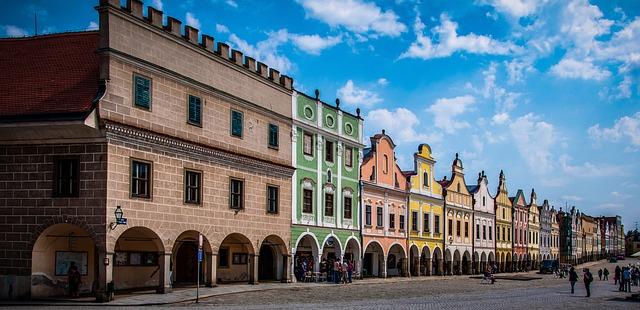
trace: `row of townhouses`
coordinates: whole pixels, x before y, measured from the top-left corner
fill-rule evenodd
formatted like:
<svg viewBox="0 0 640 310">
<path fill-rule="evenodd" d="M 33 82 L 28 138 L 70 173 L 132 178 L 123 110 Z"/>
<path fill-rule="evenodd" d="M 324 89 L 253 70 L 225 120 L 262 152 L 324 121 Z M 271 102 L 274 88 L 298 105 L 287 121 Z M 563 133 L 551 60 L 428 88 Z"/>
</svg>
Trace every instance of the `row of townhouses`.
<svg viewBox="0 0 640 310">
<path fill-rule="evenodd" d="M 384 277 L 482 273 L 489 265 L 503 272 L 535 268 L 544 259 L 576 263 L 622 252 L 624 236 L 620 217 L 590 217 L 574 209 L 557 210 L 544 201 L 539 206 L 535 190 L 527 197 L 522 189 L 509 197 L 505 175 L 501 170 L 495 196 L 483 170 L 467 185 L 462 161 L 456 153 L 450 176 L 437 181 L 433 153 L 429 144 L 419 144 L 411 171 L 402 171 L 396 161 L 394 141 L 383 131 L 371 137 L 369 147 L 365 147 L 363 117 L 341 109 L 339 99 L 332 105 L 321 100 L 318 90 L 312 96 L 294 90 L 293 79 L 189 26 L 139 1 L 101 0 L 96 8 L 99 15 L 99 30 L 0 40 L 0 161 L 0 299 L 39 298 L 65 294 L 68 267 L 75 265 L 83 276 L 81 291 L 107 302 L 113 290 L 155 289 L 160 293 L 199 281 L 209 287 L 237 282 L 296 281 L 310 273 L 322 273 L 334 260 L 353 262 L 357 275 Z"/>
</svg>

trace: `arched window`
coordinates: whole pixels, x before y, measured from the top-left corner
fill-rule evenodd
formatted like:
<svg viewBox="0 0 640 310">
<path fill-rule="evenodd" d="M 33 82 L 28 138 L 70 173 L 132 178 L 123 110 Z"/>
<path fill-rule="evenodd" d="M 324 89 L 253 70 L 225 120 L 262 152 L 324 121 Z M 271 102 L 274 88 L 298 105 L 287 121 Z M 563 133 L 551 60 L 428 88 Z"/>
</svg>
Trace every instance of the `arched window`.
<svg viewBox="0 0 640 310">
<path fill-rule="evenodd" d="M 461 188 L 459 182 L 457 185 L 457 192 L 461 192 Z"/>
<path fill-rule="evenodd" d="M 332 183 L 332 175 L 331 170 L 327 170 L 327 181 L 328 183 Z"/>
<path fill-rule="evenodd" d="M 388 172 L 388 157 L 385 153 L 385 155 L 383 155 L 383 173 L 387 174 Z"/>
<path fill-rule="evenodd" d="M 423 186 L 428 188 L 429 184 L 428 172 L 424 171 L 426 172 L 423 172 Z"/>
</svg>

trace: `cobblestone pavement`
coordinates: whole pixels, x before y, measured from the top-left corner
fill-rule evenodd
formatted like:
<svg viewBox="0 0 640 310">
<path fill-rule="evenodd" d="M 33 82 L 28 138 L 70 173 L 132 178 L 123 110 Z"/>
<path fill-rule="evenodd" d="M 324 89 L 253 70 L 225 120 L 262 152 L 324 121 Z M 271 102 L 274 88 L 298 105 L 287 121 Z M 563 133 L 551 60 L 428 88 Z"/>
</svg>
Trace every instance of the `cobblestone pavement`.
<svg viewBox="0 0 640 310">
<path fill-rule="evenodd" d="M 640 309 L 640 303 L 623 300 L 629 293 L 619 293 L 613 282 L 613 273 L 610 282 L 597 280 L 597 269 L 607 267 L 612 273 L 616 264 L 602 263 L 591 263 L 589 267 L 596 278 L 592 286 L 592 298 L 586 298 L 581 273 L 580 280 L 576 285 L 576 294 L 570 294 L 570 285 L 566 279 L 557 279 L 550 275 L 542 275 L 540 280 L 523 281 L 499 280 L 494 285 L 481 283 L 481 279 L 472 279 L 466 276 L 446 277 L 398 278 L 392 279 L 359 281 L 350 285 L 316 284 L 289 286 L 272 285 L 275 289 L 229 294 L 204 299 L 198 304 L 188 302 L 156 307 L 160 308 L 201 309 L 207 308 L 220 309 L 339 309 L 512 309 L 526 308 L 531 309 L 599 309 L 607 308 L 618 309 Z M 76 308 L 112 309 L 137 309 L 141 307 L 115 307 L 112 303 L 95 307 L 89 306 L 80 306 Z M 60 309 L 60 307 L 40 307 L 36 309 Z M 632 287 L 633 292 L 639 292 L 638 287 Z M 263 288 L 272 286 L 261 284 Z M 629 262 L 621 261 L 621 265 Z M 540 276 L 530 272 L 532 276 Z M 154 298 L 153 294 L 148 298 Z"/>
</svg>

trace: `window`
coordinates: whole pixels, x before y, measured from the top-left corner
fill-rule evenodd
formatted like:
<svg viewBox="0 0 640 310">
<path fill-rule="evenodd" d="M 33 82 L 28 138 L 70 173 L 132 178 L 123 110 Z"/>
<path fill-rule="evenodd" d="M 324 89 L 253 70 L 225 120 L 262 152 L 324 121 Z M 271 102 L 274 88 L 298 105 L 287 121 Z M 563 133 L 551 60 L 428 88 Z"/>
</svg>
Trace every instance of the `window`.
<svg viewBox="0 0 640 310">
<path fill-rule="evenodd" d="M 231 112 L 231 135 L 237 137 L 242 138 L 243 134 L 243 113 L 239 111 L 233 110 Z"/>
<path fill-rule="evenodd" d="M 388 165 L 389 165 L 388 161 L 388 157 L 385 153 L 385 155 L 383 155 L 383 173 L 387 174 L 388 172 Z"/>
<path fill-rule="evenodd" d="M 134 75 L 134 106 L 149 110 L 151 106 L 151 79 L 138 75 Z"/>
<path fill-rule="evenodd" d="M 201 200 L 201 173 L 195 171 L 185 170 L 185 202 L 188 203 L 199 204 Z"/>
<path fill-rule="evenodd" d="M 279 188 L 276 186 L 268 185 L 267 188 L 267 212 L 269 213 L 276 214 L 278 213 L 279 201 Z"/>
<path fill-rule="evenodd" d="M 344 203 L 343 209 L 344 214 L 343 218 L 346 219 L 352 219 L 352 198 L 350 197 L 343 197 Z"/>
<path fill-rule="evenodd" d="M 372 166 L 372 172 L 369 179 L 372 181 L 374 181 L 376 178 L 376 166 L 374 166 L 376 165 Z"/>
<path fill-rule="evenodd" d="M 459 238 L 461 235 L 461 222 L 458 220 L 456 223 L 456 234 Z"/>
<path fill-rule="evenodd" d="M 395 214 L 389 214 L 389 227 L 390 229 L 394 229 L 395 227 Z"/>
<path fill-rule="evenodd" d="M 489 240 L 492 240 L 492 226 L 490 226 L 488 227 L 489 231 Z"/>
<path fill-rule="evenodd" d="M 248 254 L 246 253 L 233 253 L 233 255 L 232 264 L 237 265 L 246 265 L 248 262 Z"/>
<path fill-rule="evenodd" d="M 440 234 L 440 217 L 439 215 L 435 215 L 434 218 L 434 229 L 436 234 Z"/>
<path fill-rule="evenodd" d="M 485 206 L 486 206 L 486 197 L 483 196 L 482 199 L 482 205 Z"/>
<path fill-rule="evenodd" d="M 54 187 L 54 197 L 79 197 L 79 159 L 57 159 L 54 164 L 55 165 L 54 178 L 55 182 Z"/>
<path fill-rule="evenodd" d="M 476 224 L 476 239 L 480 239 L 480 225 L 478 224 Z"/>
<path fill-rule="evenodd" d="M 232 179 L 234 178 L 230 179 L 230 208 L 235 209 L 243 209 L 243 180 L 237 179 Z"/>
<path fill-rule="evenodd" d="M 303 144 L 303 151 L 304 155 L 313 156 L 313 136 L 311 133 L 305 132 L 304 131 Z"/>
<path fill-rule="evenodd" d="M 430 231 L 429 214 L 425 214 L 427 213 L 423 214 L 423 230 L 424 232 L 428 232 Z"/>
<path fill-rule="evenodd" d="M 353 167 L 353 148 L 349 147 L 346 147 L 345 149 L 344 156 L 345 162 L 345 166 L 350 168 Z"/>
<path fill-rule="evenodd" d="M 404 230 L 405 228 L 405 217 L 404 215 L 400 215 L 399 218 L 400 218 L 399 221 L 399 226 L 400 230 Z"/>
<path fill-rule="evenodd" d="M 313 213 L 313 190 L 309 189 L 304 189 L 303 192 L 303 208 L 302 212 L 305 213 Z"/>
<path fill-rule="evenodd" d="M 496 238 L 497 240 L 501 240 L 500 237 L 500 227 L 498 227 L 498 229 L 496 231 Z M 491 229 L 490 231 L 490 237 L 491 235 Z"/>
<path fill-rule="evenodd" d="M 378 227 L 382 227 L 383 225 L 383 208 L 381 207 L 377 207 L 377 225 Z"/>
<path fill-rule="evenodd" d="M 268 129 L 268 147 L 277 149 L 279 146 L 279 128 L 277 125 L 273 124 L 269 124 Z"/>
<path fill-rule="evenodd" d="M 188 122 L 195 125 L 201 125 L 201 98 L 197 97 L 198 96 L 189 95 L 188 98 Z"/>
<path fill-rule="evenodd" d="M 469 236 L 469 223 L 467 222 L 465 222 L 465 235 L 464 233 L 465 238 L 468 238 Z"/>
<path fill-rule="evenodd" d="M 333 163 L 334 161 L 334 155 L 333 157 L 334 151 L 334 145 L 332 141 L 325 141 L 325 161 Z"/>
<path fill-rule="evenodd" d="M 452 219 L 449 219 L 448 222 L 448 235 L 451 236 L 453 235 L 453 223 Z"/>
<path fill-rule="evenodd" d="M 412 231 L 418 231 L 418 220 L 417 215 L 418 217 L 418 212 L 414 211 L 412 213 L 412 219 L 411 217 L 412 224 L 412 228 L 411 226 Z"/>
<path fill-rule="evenodd" d="M 371 215 L 372 217 L 371 211 L 372 213 L 371 207 L 370 205 L 366 205 L 365 209 L 365 225 L 370 226 L 372 225 L 371 220 L 372 220 Z"/>
<path fill-rule="evenodd" d="M 334 194 L 329 193 L 325 193 L 325 216 L 329 217 L 333 217 L 334 215 L 333 195 Z"/>
<path fill-rule="evenodd" d="M 151 172 L 151 164 L 147 162 L 144 162 L 136 160 L 132 160 L 131 165 L 131 197 L 150 198 Z"/>
<path fill-rule="evenodd" d="M 227 248 L 220 248 L 218 252 L 218 257 L 219 259 L 218 266 L 222 268 L 228 268 L 229 266 L 229 249 Z"/>
<path fill-rule="evenodd" d="M 423 185 L 424 187 L 428 187 L 429 185 L 429 181 L 428 172 L 424 171 L 426 172 L 423 172 Z"/>
<path fill-rule="evenodd" d="M 483 237 L 481 238 L 484 240 L 488 239 L 487 238 L 486 229 L 486 225 L 483 225 L 482 234 Z"/>
<path fill-rule="evenodd" d="M 457 192 L 461 192 L 460 182 L 459 184 L 458 182 L 457 187 Z"/>
</svg>

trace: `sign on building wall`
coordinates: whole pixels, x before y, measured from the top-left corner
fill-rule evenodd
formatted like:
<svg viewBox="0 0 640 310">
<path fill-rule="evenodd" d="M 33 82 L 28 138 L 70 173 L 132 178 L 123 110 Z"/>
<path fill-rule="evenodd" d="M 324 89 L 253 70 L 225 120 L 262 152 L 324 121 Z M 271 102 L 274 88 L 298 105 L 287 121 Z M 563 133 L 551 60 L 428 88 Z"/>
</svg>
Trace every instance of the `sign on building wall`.
<svg viewBox="0 0 640 310">
<path fill-rule="evenodd" d="M 83 275 L 87 275 L 87 270 L 88 262 L 87 258 L 88 254 L 87 252 L 61 251 L 57 251 L 55 261 L 55 276 L 66 276 L 70 267 L 72 262 L 77 266 L 79 272 Z"/>
</svg>

